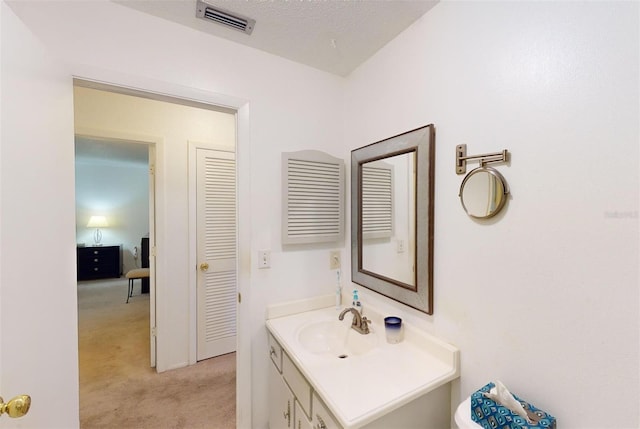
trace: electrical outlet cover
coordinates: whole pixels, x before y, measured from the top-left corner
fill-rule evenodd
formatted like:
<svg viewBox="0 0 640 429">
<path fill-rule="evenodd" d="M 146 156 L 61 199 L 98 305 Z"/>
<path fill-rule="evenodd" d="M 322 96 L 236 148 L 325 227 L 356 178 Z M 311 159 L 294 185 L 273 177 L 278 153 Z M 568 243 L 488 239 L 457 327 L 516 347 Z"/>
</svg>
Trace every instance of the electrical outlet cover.
<svg viewBox="0 0 640 429">
<path fill-rule="evenodd" d="M 340 269 L 341 267 L 340 251 L 336 250 L 330 252 L 330 269 Z"/>
</svg>

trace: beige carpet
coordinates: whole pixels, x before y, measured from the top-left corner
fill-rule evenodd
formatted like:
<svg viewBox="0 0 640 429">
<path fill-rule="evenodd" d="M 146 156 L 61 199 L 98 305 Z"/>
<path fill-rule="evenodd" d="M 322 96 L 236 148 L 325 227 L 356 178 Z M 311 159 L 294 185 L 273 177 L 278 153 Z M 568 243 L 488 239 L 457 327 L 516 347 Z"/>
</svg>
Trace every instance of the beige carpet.
<svg viewBox="0 0 640 429">
<path fill-rule="evenodd" d="M 107 428 L 213 428 L 228 429 L 235 428 L 235 353 L 203 361 L 191 366 L 158 374 L 149 365 L 149 294 L 140 295 L 140 282 L 136 281 L 134 292 L 129 304 L 125 304 L 127 291 L 127 279 L 115 279 L 78 283 L 79 329 L 80 393 L 80 425 L 82 429 Z"/>
</svg>

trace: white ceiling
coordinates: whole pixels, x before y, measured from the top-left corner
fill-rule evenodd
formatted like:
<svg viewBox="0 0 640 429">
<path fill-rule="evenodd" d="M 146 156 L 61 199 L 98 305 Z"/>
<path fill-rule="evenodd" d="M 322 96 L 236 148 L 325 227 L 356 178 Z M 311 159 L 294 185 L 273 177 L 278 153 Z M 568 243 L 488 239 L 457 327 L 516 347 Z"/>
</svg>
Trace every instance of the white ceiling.
<svg viewBox="0 0 640 429">
<path fill-rule="evenodd" d="M 196 17 L 196 0 L 111 0 L 117 3 L 216 36 L 273 54 L 325 71 L 341 76 L 346 76 L 433 7 L 438 0 L 205 0 L 208 4 L 257 20 L 251 35 Z"/>
<path fill-rule="evenodd" d="M 249 35 L 196 17 L 196 0 L 111 0 L 116 3 L 219 37 L 273 54 L 340 76 L 346 76 L 434 6 L 438 0 L 205 0 L 208 4 L 257 20 L 253 32 Z M 117 141 L 76 137 L 76 161 L 86 163 L 131 164 L 148 165 L 148 150 L 146 145 Z"/>
</svg>

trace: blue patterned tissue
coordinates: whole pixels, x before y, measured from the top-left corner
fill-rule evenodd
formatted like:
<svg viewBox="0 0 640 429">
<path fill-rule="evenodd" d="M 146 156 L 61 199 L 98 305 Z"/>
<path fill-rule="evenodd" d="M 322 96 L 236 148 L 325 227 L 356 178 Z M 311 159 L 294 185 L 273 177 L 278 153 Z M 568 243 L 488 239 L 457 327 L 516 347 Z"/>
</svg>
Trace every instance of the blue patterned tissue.
<svg viewBox="0 0 640 429">
<path fill-rule="evenodd" d="M 494 383 L 489 383 L 471 395 L 471 419 L 485 429 L 536 429 L 543 428 L 556 429 L 556 419 L 549 414 L 524 401 L 515 395 L 512 396 L 522 404 L 525 410 L 530 417 L 530 422 L 507 408 L 484 396 L 483 393 L 488 392 L 495 386 Z"/>
</svg>

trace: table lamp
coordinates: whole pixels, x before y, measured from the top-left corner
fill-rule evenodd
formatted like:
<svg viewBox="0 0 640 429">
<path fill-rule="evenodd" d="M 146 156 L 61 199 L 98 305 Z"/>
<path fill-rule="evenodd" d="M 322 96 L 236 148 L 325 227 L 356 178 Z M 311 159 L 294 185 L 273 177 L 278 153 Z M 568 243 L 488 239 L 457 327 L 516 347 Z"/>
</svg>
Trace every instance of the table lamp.
<svg viewBox="0 0 640 429">
<path fill-rule="evenodd" d="M 105 216 L 91 216 L 89 221 L 87 225 L 88 228 L 96 228 L 96 231 L 94 233 L 94 241 L 96 246 L 101 246 L 102 234 L 99 228 L 104 228 L 109 226 Z"/>
</svg>

